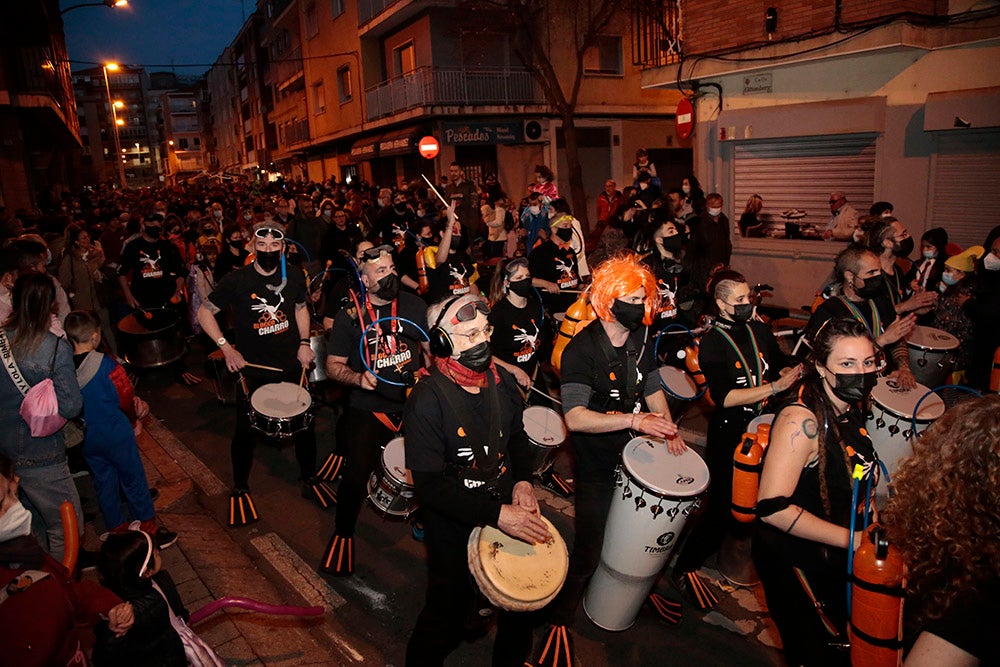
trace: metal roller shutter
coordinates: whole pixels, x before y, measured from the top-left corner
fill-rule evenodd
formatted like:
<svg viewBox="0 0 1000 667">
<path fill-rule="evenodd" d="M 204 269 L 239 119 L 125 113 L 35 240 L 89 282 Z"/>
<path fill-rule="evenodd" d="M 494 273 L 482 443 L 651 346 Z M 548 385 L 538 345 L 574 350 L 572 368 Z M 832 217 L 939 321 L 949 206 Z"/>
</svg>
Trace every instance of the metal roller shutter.
<svg viewBox="0 0 1000 667">
<path fill-rule="evenodd" d="M 874 197 L 876 166 L 876 134 L 852 134 L 819 137 L 787 138 L 733 143 L 733 203 L 734 220 L 738 219 L 750 195 L 757 193 L 764 199 L 763 220 L 773 222 L 775 230 L 784 231 L 781 210 L 799 209 L 808 213 L 803 222 L 824 229 L 830 218 L 829 194 L 840 189 L 861 214 L 866 213 Z"/>
<path fill-rule="evenodd" d="M 967 136 L 941 136 L 932 163 L 931 189 L 929 193 L 930 218 L 928 227 L 943 227 L 948 231 L 949 239 L 964 248 L 982 243 L 991 229 L 1000 223 L 1000 133 L 990 132 Z"/>
</svg>

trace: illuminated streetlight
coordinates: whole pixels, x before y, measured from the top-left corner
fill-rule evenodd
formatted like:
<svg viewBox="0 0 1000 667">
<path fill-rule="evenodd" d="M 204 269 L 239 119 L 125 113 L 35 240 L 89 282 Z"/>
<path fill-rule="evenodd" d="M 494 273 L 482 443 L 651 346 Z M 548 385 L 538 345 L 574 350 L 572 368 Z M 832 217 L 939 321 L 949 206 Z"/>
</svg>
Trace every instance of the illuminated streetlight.
<svg viewBox="0 0 1000 667">
<path fill-rule="evenodd" d="M 108 71 L 114 72 L 119 70 L 119 65 L 116 63 L 105 63 L 102 68 L 106 87 L 106 91 L 112 118 L 112 126 L 114 133 L 114 137 L 116 150 L 118 154 L 122 153 L 119 130 L 119 126 L 123 126 L 125 123 L 124 119 L 118 118 L 117 109 L 124 107 L 124 103 L 119 100 L 117 101 L 113 100 L 111 94 L 108 76 Z M 126 189 L 126 180 L 123 162 L 118 169 L 119 182 L 122 189 Z"/>
<path fill-rule="evenodd" d="M 73 10 L 85 7 L 92 7 L 105 6 L 111 8 L 120 8 L 128 5 L 128 0 L 104 0 L 101 2 L 95 2 L 76 4 L 59 11 L 61 16 Z"/>
</svg>

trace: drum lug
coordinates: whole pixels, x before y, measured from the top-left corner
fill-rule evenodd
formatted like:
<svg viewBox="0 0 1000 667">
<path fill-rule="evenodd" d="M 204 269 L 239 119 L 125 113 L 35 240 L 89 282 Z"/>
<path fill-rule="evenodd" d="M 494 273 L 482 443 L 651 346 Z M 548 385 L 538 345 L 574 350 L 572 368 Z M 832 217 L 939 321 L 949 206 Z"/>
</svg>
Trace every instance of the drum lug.
<svg viewBox="0 0 1000 667">
<path fill-rule="evenodd" d="M 901 432 L 897 422 L 888 427 L 888 431 L 891 437 Z"/>
<path fill-rule="evenodd" d="M 927 363 L 926 355 L 926 351 L 923 356 L 920 357 L 917 361 L 917 365 L 921 368 L 925 367 Z"/>
<path fill-rule="evenodd" d="M 913 431 L 910 429 L 905 429 L 902 434 L 904 439 L 909 440 L 913 437 Z"/>
<path fill-rule="evenodd" d="M 631 489 L 627 483 L 626 483 L 623 489 L 622 496 L 623 500 L 624 499 L 632 497 L 633 493 Z"/>
<path fill-rule="evenodd" d="M 886 424 L 886 423 L 882 416 L 880 416 L 876 421 L 876 427 L 880 429 L 885 428 Z"/>
<path fill-rule="evenodd" d="M 655 520 L 656 516 L 657 517 L 664 511 L 661 504 L 662 500 L 658 504 L 650 507 L 650 510 Z"/>
<path fill-rule="evenodd" d="M 647 505 L 647 500 L 646 502 L 644 498 L 642 494 L 640 496 L 635 498 L 636 510 L 637 511 Z"/>
</svg>

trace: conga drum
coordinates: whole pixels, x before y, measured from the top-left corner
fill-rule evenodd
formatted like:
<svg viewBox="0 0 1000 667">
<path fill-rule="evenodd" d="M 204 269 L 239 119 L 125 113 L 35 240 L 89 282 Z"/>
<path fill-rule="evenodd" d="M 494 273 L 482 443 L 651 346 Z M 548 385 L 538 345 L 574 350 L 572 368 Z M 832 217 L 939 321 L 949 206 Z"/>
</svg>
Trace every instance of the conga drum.
<svg viewBox="0 0 1000 667">
<path fill-rule="evenodd" d="M 469 568 L 482 593 L 493 605 L 509 611 L 530 611 L 539 609 L 554 599 L 564 584 L 568 571 L 568 550 L 561 536 L 549 520 L 542 515 L 551 537 L 547 542 L 532 545 L 513 537 L 491 526 L 475 527 L 468 538 L 467 551 Z"/>
<path fill-rule="evenodd" d="M 956 360 L 955 353 L 959 346 L 959 340 L 948 332 L 932 327 L 916 325 L 907 340 L 911 371 L 918 382 L 931 388 L 949 384 L 950 376 L 956 368 Z"/>
<path fill-rule="evenodd" d="M 613 496 L 606 526 L 600 562 L 584 596 L 584 608 L 589 618 L 602 629 L 618 631 L 631 627 L 658 574 L 668 560 L 691 513 L 699 507 L 702 494 L 708 489 L 710 477 L 708 468 L 700 456 L 691 449 L 678 456 L 671 455 L 664 440 L 638 436 L 629 441 L 622 451 L 620 464 L 615 474 L 616 489 Z"/>
<path fill-rule="evenodd" d="M 913 432 L 913 421 L 915 405 L 929 392 L 929 388 L 921 384 L 910 390 L 901 389 L 895 382 L 882 376 L 871 392 L 871 408 L 866 425 L 866 429 L 880 460 L 885 464 L 891 478 L 903 458 L 912 455 L 912 441 L 916 436 L 944 414 L 946 408 L 943 400 L 937 394 L 932 394 L 922 401 L 916 417 L 917 431 Z M 878 494 L 884 496 L 887 492 L 882 488 Z"/>
</svg>

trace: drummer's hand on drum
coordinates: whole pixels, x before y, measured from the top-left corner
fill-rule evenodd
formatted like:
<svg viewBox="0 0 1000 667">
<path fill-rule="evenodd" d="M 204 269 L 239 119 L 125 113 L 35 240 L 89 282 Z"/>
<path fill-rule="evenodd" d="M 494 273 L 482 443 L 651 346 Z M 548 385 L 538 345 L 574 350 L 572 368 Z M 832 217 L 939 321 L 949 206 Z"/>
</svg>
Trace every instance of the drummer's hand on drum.
<svg viewBox="0 0 1000 667">
<path fill-rule="evenodd" d="M 503 504 L 501 508 L 497 526 L 501 530 L 507 534 L 531 544 L 544 542 L 551 537 L 545 524 L 540 517 L 540 515 L 525 508 L 514 504 Z"/>
<path fill-rule="evenodd" d="M 304 344 L 300 344 L 297 353 L 297 359 L 304 368 L 308 368 L 312 365 L 316 358 L 315 352 L 311 348 L 311 346 Z"/>
<path fill-rule="evenodd" d="M 227 369 L 231 372 L 238 372 L 247 364 L 242 354 L 231 345 L 227 344 L 221 348 L 226 362 Z"/>
<path fill-rule="evenodd" d="M 684 453 L 688 448 L 679 434 L 671 438 L 666 438 L 665 441 L 669 452 L 674 456 L 678 456 Z"/>
<path fill-rule="evenodd" d="M 540 511 L 531 482 L 525 481 L 521 481 L 514 485 L 512 494 L 513 500 L 513 504 L 538 514 Z"/>
<path fill-rule="evenodd" d="M 877 342 L 880 346 L 885 347 L 908 337 L 916 325 L 916 315 L 911 313 L 901 317 L 896 318 L 894 322 L 886 328 L 883 334 L 878 337 Z"/>
<path fill-rule="evenodd" d="M 676 424 L 659 413 L 637 413 L 632 416 L 631 429 L 644 434 L 667 439 L 676 438 L 678 431 Z"/>
<path fill-rule="evenodd" d="M 135 309 L 139 309 L 142 307 L 138 300 L 134 297 L 130 291 L 125 291 L 124 296 L 127 304 L 130 308 Z"/>
<path fill-rule="evenodd" d="M 913 389 L 918 385 L 915 377 L 909 369 L 899 369 L 887 375 L 887 379 L 895 381 L 902 390 L 909 390 Z"/>
<path fill-rule="evenodd" d="M 925 290 L 916 292 L 908 299 L 898 304 L 896 308 L 897 312 L 908 312 L 924 310 L 935 305 L 938 299 L 938 291 Z"/>
</svg>

